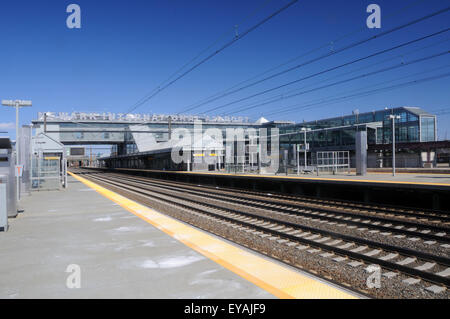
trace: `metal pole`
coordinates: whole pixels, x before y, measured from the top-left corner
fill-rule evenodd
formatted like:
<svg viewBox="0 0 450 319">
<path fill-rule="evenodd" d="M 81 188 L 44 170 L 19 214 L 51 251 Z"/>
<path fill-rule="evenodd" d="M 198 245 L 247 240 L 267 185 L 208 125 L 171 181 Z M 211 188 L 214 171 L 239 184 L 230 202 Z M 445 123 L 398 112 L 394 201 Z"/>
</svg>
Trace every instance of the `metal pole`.
<svg viewBox="0 0 450 319">
<path fill-rule="evenodd" d="M 288 173 L 288 150 L 284 150 L 284 160 L 285 174 L 287 177 Z"/>
<path fill-rule="evenodd" d="M 168 138 L 169 142 L 171 140 L 172 132 L 172 119 L 170 115 L 168 118 Z"/>
<path fill-rule="evenodd" d="M 65 157 L 63 161 L 64 163 L 64 167 L 63 165 L 64 173 L 64 188 L 67 188 L 68 187 L 67 182 L 67 160 Z"/>
<path fill-rule="evenodd" d="M 20 161 L 19 142 L 20 138 L 19 127 L 19 103 L 17 100 L 15 104 L 16 110 L 16 165 L 19 165 Z M 18 176 L 16 177 L 17 197 L 17 201 L 21 200 L 20 199 L 20 177 Z"/>
<path fill-rule="evenodd" d="M 392 173 L 394 177 L 395 175 L 395 117 L 393 117 L 392 120 Z"/>
<path fill-rule="evenodd" d="M 40 169 L 42 168 L 40 168 L 41 162 L 40 164 L 41 155 L 41 151 L 39 148 L 38 152 L 37 161 L 37 179 L 38 181 L 37 188 L 39 191 L 40 185 L 40 177 L 41 173 Z"/>
<path fill-rule="evenodd" d="M 306 142 L 307 144 L 306 135 L 306 130 L 305 128 L 304 135 L 304 150 L 305 166 L 304 164 L 305 168 L 305 172 L 307 169 L 307 149 Z"/>
<path fill-rule="evenodd" d="M 250 172 L 253 172 L 253 152 L 251 152 L 252 149 L 251 148 L 253 145 L 253 140 L 251 137 L 249 140 L 249 146 L 248 144 L 249 149 L 248 147 L 249 150 Z"/>
<path fill-rule="evenodd" d="M 261 145 L 259 140 L 258 151 L 257 155 L 258 165 L 258 174 L 261 174 Z"/>
<path fill-rule="evenodd" d="M 299 162 L 299 157 L 300 155 L 298 147 L 299 149 L 299 144 L 296 145 L 296 149 L 297 165 L 297 175 L 299 175 L 299 165 L 300 167 Z"/>
</svg>

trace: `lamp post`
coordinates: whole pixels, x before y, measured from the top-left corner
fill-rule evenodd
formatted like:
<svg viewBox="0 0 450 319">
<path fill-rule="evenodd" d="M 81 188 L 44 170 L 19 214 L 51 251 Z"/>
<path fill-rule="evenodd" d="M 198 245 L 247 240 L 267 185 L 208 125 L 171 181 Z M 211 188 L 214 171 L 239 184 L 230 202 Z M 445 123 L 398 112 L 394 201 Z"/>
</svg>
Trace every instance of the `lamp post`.
<svg viewBox="0 0 450 319">
<path fill-rule="evenodd" d="M 400 119 L 400 116 L 398 115 L 392 115 L 392 113 L 389 117 L 392 121 L 392 175 L 395 176 L 395 121 L 396 119 Z"/>
<path fill-rule="evenodd" d="M 2 100 L 2 105 L 7 106 L 15 107 L 16 109 L 16 146 L 15 144 L 16 150 L 16 166 L 20 165 L 19 140 L 20 142 L 19 123 L 19 108 L 22 107 L 30 107 L 32 106 L 32 102 L 28 100 Z M 17 199 L 19 202 L 20 198 L 20 178 L 18 175 L 16 179 L 17 189 Z"/>
<path fill-rule="evenodd" d="M 301 130 L 304 134 L 304 161 L 305 159 L 304 167 L 305 171 L 307 168 L 307 145 L 306 132 L 311 131 L 311 128 L 302 127 Z"/>
</svg>

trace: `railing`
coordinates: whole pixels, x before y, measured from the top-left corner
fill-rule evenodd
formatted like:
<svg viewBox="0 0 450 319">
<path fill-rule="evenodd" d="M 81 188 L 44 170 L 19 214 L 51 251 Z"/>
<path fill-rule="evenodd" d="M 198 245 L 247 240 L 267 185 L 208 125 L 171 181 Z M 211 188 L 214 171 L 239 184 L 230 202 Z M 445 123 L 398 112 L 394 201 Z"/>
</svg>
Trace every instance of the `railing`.
<svg viewBox="0 0 450 319">
<path fill-rule="evenodd" d="M 346 172 L 350 173 L 350 156 L 349 151 L 326 151 L 322 152 L 316 152 L 316 166 L 317 174 L 320 174 L 321 172 L 334 174 L 339 173 Z"/>
</svg>

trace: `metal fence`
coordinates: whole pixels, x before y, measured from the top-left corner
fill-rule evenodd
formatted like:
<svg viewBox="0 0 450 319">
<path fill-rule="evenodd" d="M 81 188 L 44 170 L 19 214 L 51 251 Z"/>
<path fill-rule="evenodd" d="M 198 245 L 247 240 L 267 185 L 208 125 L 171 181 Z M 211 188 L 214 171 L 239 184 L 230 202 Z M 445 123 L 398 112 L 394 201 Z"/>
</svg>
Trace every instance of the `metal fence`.
<svg viewBox="0 0 450 319">
<path fill-rule="evenodd" d="M 23 165 L 21 181 L 20 186 L 20 192 L 21 196 L 29 194 L 31 190 L 31 181 L 30 177 L 31 161 L 31 142 L 32 130 L 31 126 L 24 126 L 20 128 L 20 145 L 19 143 L 20 151 L 20 164 Z"/>
<path fill-rule="evenodd" d="M 333 174 L 347 172 L 345 173 L 350 173 L 350 156 L 349 151 L 326 151 L 322 152 L 316 152 L 316 166 L 317 174 L 324 173 L 331 173 Z"/>
</svg>

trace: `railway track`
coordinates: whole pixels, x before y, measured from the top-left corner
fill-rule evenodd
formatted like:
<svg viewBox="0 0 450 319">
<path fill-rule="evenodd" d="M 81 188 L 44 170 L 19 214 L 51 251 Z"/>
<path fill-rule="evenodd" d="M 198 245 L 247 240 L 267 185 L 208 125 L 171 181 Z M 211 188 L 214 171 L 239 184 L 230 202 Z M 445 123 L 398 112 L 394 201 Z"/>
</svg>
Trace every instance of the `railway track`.
<svg viewBox="0 0 450 319">
<path fill-rule="evenodd" d="M 272 198 L 285 201 L 286 200 L 301 201 L 309 203 L 317 203 L 324 206 L 328 206 L 340 209 L 360 210 L 361 211 L 367 210 L 381 214 L 393 215 L 393 214 L 407 218 L 411 217 L 428 219 L 434 217 L 439 219 L 436 223 L 443 221 L 450 226 L 450 212 L 446 211 L 438 210 L 416 209 L 416 208 L 387 205 L 377 205 L 341 200 L 331 200 L 302 195 L 294 195 L 275 193 L 265 193 L 261 191 L 253 191 L 242 189 L 234 189 L 234 191 L 238 191 L 243 194 L 262 195 L 266 194 Z M 119 169 L 114 169 L 119 173 L 124 175 L 129 174 L 128 169 L 124 172 Z M 170 183 L 183 184 L 187 184 L 182 182 L 170 181 Z M 215 187 L 204 185 L 197 185 L 206 188 L 213 188 Z M 99 171 L 90 171 L 94 173 Z"/>
<path fill-rule="evenodd" d="M 237 204 L 266 209 L 269 207 L 272 211 L 289 214 L 295 213 L 300 216 L 304 216 L 324 220 L 329 222 L 344 223 L 348 225 L 359 227 L 366 227 L 368 231 L 377 230 L 381 232 L 391 232 L 403 236 L 409 236 L 410 240 L 420 239 L 427 240 L 427 244 L 433 241 L 439 242 L 445 245 L 450 243 L 450 228 L 446 226 L 445 222 L 438 220 L 440 226 L 432 225 L 424 225 L 418 221 L 398 220 L 386 217 L 378 217 L 373 214 L 366 214 L 323 208 L 316 205 L 310 206 L 302 203 L 274 201 L 271 199 L 266 199 L 260 196 L 244 196 L 239 193 L 215 189 L 206 189 L 184 184 L 176 186 L 172 183 L 153 179 L 122 176 L 120 178 L 141 183 L 144 185 L 151 185 L 170 190 L 182 190 L 183 192 L 207 198 L 211 198 Z M 118 175 L 113 175 L 106 174 L 105 176 L 113 177 Z"/>
<path fill-rule="evenodd" d="M 133 177 L 120 174 L 85 174 L 87 178 L 150 206 L 156 205 L 160 210 L 184 221 L 242 244 L 293 265 L 371 296 L 396 298 L 399 294 L 403 297 L 449 298 L 448 288 L 450 284 L 450 260 L 448 256 L 448 248 L 441 249 L 447 252 L 441 255 L 400 246 L 379 242 L 362 237 L 311 226 L 301 221 L 294 221 L 289 218 L 301 216 L 306 219 L 317 219 L 317 222 L 342 224 L 348 227 L 365 228 L 378 231 L 387 230 L 393 231 L 399 222 L 395 225 L 390 221 L 391 226 L 386 226 L 387 220 L 380 221 L 368 216 L 366 220 L 354 221 L 355 216 L 348 212 L 340 214 L 351 219 L 338 218 L 335 212 L 310 208 L 306 209 L 301 204 L 283 203 L 273 203 L 272 198 L 268 200 L 249 198 L 242 193 L 232 195 L 219 192 L 232 192 L 231 190 L 197 189 L 193 186 Z M 424 239 L 444 243 L 449 241 L 447 233 L 441 234 L 446 227 L 419 226 L 416 230 L 406 229 L 395 229 L 403 236 L 420 236 Z M 367 267 L 371 265 L 381 266 L 380 270 L 382 286 L 378 289 L 367 289 Z"/>
</svg>

